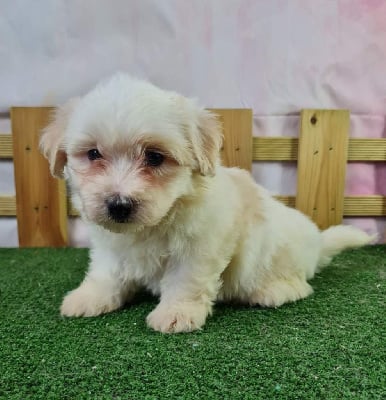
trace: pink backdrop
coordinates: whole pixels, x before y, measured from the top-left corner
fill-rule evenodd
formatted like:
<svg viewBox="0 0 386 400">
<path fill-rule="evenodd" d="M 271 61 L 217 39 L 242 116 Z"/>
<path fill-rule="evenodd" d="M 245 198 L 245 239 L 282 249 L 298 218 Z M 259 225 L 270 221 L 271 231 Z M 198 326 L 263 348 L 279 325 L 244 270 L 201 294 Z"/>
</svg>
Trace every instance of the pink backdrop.
<svg viewBox="0 0 386 400">
<path fill-rule="evenodd" d="M 351 136 L 356 137 L 386 137 L 386 0 L 194 0 L 190 1 L 176 0 L 65 0 L 32 2 L 15 0 L 1 3 L 0 27 L 0 131 L 10 131 L 6 111 L 10 105 L 26 105 L 57 104 L 88 89 L 99 79 L 120 69 L 148 79 L 159 85 L 198 98 L 206 107 L 250 107 L 254 113 L 254 134 L 296 136 L 298 128 L 298 113 L 301 108 L 347 108 L 351 110 Z M 348 171 L 346 194 L 386 194 L 386 165 L 351 164 Z M 275 193 L 294 194 L 296 189 L 296 169 L 292 165 L 275 163 L 254 164 L 253 172 L 256 179 Z M 17 246 L 16 224 L 14 219 L 0 219 L 0 246 Z M 0 162 L 0 194 L 14 194 L 12 163 Z M 366 218 L 348 221 L 371 231 L 385 232 L 385 221 Z M 87 244 L 87 234 L 79 221 L 71 221 L 71 240 L 76 245 Z"/>
</svg>

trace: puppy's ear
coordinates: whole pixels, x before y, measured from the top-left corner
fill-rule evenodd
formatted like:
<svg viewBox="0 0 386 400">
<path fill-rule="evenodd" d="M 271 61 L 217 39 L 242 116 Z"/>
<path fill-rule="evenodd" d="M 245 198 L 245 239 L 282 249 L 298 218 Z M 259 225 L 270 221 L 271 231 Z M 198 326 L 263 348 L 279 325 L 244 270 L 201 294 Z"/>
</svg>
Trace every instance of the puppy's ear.
<svg viewBox="0 0 386 400">
<path fill-rule="evenodd" d="M 51 122 L 43 129 L 41 138 L 40 139 L 40 149 L 44 156 L 48 159 L 50 166 L 50 171 L 53 176 L 59 178 L 63 178 L 64 168 L 67 161 L 67 156 L 64 149 L 64 133 L 68 123 L 69 118 L 72 112 L 79 100 L 78 97 L 70 100 L 62 106 L 58 107 L 53 113 Z"/>
<path fill-rule="evenodd" d="M 191 142 L 194 154 L 198 164 L 200 173 L 205 176 L 207 175 L 212 176 L 215 174 L 215 170 L 220 160 L 220 154 L 219 154 L 223 139 L 221 125 L 216 115 L 204 109 L 199 109 L 197 117 L 197 125 L 191 135 Z"/>
</svg>

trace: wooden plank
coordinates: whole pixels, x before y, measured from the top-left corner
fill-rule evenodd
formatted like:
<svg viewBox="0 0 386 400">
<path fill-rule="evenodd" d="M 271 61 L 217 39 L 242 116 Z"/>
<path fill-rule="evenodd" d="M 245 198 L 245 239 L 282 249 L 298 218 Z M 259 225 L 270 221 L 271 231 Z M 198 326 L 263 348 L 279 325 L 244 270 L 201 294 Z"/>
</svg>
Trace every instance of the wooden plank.
<svg viewBox="0 0 386 400">
<path fill-rule="evenodd" d="M 0 196 L 0 216 L 8 217 L 12 216 L 12 217 L 16 216 L 16 197 L 14 196 Z"/>
<path fill-rule="evenodd" d="M 71 217 L 76 217 L 80 216 L 80 215 L 77 209 L 73 206 L 71 201 L 69 197 L 68 199 L 67 207 L 68 211 L 68 215 Z"/>
<path fill-rule="evenodd" d="M 296 161 L 298 157 L 298 138 L 284 137 L 253 137 L 253 149 L 252 151 L 253 161 Z"/>
<path fill-rule="evenodd" d="M 348 196 L 344 197 L 343 215 L 346 217 L 375 217 L 386 216 L 386 196 L 378 195 L 369 195 L 367 196 Z M 290 207 L 295 207 L 296 200 L 296 196 L 273 196 L 277 199 L 281 201 L 286 205 Z"/>
<path fill-rule="evenodd" d="M 298 157 L 298 139 L 289 137 L 253 137 L 253 161 L 296 161 Z M 351 138 L 349 139 L 348 154 L 348 161 L 370 161 L 374 162 L 381 161 L 386 161 L 386 139 Z"/>
<path fill-rule="evenodd" d="M 348 196 L 344 198 L 344 215 L 353 217 L 358 216 L 375 216 L 386 216 L 386 196 L 376 195 L 372 195 L 368 196 Z"/>
<path fill-rule="evenodd" d="M 298 178 L 296 204 L 296 208 L 312 218 L 321 229 L 341 223 L 343 218 L 344 192 L 348 148 L 349 112 L 345 110 L 303 110 L 301 114 L 301 122 L 299 140 L 298 163 Z"/>
<path fill-rule="evenodd" d="M 386 216 L 386 196 L 378 195 L 368 195 L 366 196 L 348 196 L 344 197 L 343 215 L 346 217 L 375 217 Z M 295 207 L 296 203 L 296 196 L 273 196 L 278 200 L 282 202 L 286 205 L 290 207 Z"/>
<path fill-rule="evenodd" d="M 298 156 L 298 138 L 286 137 L 253 137 L 252 157 L 253 161 L 296 161 Z M 363 161 L 382 162 L 386 161 L 386 139 L 349 138 L 348 157 L 348 161 Z M 13 158 L 12 147 L 12 136 L 9 134 L 0 134 L 0 158 Z"/>
<path fill-rule="evenodd" d="M 12 138 L 11 134 L 0 134 L 0 159 L 11 159 L 13 156 L 13 145 Z"/>
<path fill-rule="evenodd" d="M 353 138 L 349 139 L 348 158 L 349 161 L 386 161 L 386 139 L 379 139 Z"/>
<path fill-rule="evenodd" d="M 50 107 L 13 107 L 11 111 L 12 132 L 14 145 L 14 157 L 15 179 L 19 243 L 20 247 L 59 247 L 67 245 L 67 216 L 65 183 L 52 177 L 49 171 L 48 164 L 39 151 L 38 146 L 41 129 L 49 122 Z"/>
<path fill-rule="evenodd" d="M 296 199 L 295 196 L 289 196 L 275 195 L 277 196 L 272 196 L 283 203 L 287 206 L 290 207 L 295 208 Z"/>
<path fill-rule="evenodd" d="M 348 196 L 344 198 L 344 216 L 348 217 L 363 216 L 369 217 L 372 216 L 376 217 L 381 216 L 386 216 L 386 196 L 376 195 L 370 195 L 368 196 Z M 16 216 L 16 200 L 15 196 L 0 196 L 0 217 L 12 216 Z M 289 207 L 295 207 L 296 200 L 296 196 L 280 196 L 278 195 L 274 197 Z M 72 205 L 68 198 L 68 216 L 73 217 L 79 216 L 78 212 Z"/>
<path fill-rule="evenodd" d="M 211 111 L 217 114 L 223 126 L 224 144 L 221 153 L 222 162 L 225 166 L 232 167 L 236 166 L 251 171 L 252 165 L 252 110 L 248 109 L 211 109 Z"/>
</svg>

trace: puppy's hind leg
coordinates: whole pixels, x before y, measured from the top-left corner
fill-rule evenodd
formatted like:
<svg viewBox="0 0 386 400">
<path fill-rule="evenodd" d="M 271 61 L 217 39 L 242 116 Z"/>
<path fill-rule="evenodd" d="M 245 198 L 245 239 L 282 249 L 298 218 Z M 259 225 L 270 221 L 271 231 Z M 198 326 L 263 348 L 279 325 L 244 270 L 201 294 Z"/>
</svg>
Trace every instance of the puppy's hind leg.
<svg viewBox="0 0 386 400">
<path fill-rule="evenodd" d="M 287 252 L 281 252 L 274 256 L 269 264 L 269 268 L 261 268 L 256 279 L 256 286 L 250 293 L 249 302 L 252 306 L 256 304 L 265 307 L 278 307 L 283 304 L 296 301 L 307 297 L 313 293 L 312 287 L 308 284 L 307 279 L 313 276 L 313 272 L 317 261 L 317 253 L 312 251 L 305 256 L 305 252 L 297 254 Z"/>
<path fill-rule="evenodd" d="M 249 303 L 252 305 L 259 305 L 263 307 L 278 307 L 286 303 L 296 301 L 307 297 L 313 293 L 312 287 L 304 280 L 295 277 L 291 279 L 278 279 L 261 285 L 253 291 L 249 297 Z"/>
</svg>

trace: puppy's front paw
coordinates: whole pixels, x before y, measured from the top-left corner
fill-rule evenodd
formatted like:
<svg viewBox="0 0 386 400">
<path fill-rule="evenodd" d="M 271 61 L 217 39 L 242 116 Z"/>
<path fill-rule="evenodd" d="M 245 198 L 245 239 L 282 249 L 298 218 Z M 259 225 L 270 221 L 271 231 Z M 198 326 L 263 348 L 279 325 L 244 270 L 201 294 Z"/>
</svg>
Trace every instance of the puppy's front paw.
<svg viewBox="0 0 386 400">
<path fill-rule="evenodd" d="M 118 308 L 122 305 L 120 299 L 115 296 L 109 296 L 108 293 L 99 290 L 100 288 L 89 285 L 81 285 L 81 286 L 67 294 L 64 298 L 60 309 L 61 315 L 69 317 L 78 317 L 82 316 L 87 317 L 96 316 L 101 314 L 110 312 Z"/>
<path fill-rule="evenodd" d="M 166 333 L 170 333 L 189 332 L 200 329 L 204 325 L 206 318 L 210 311 L 210 307 L 197 303 L 198 304 L 191 303 L 189 304 L 182 304 L 169 306 L 167 305 L 159 304 L 147 317 L 147 322 L 148 326 L 159 332 Z"/>
</svg>

